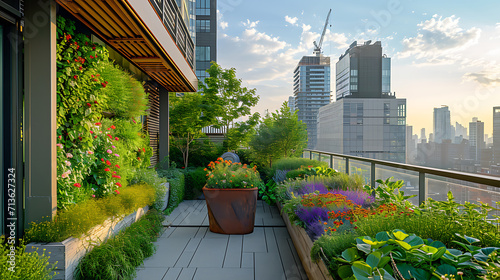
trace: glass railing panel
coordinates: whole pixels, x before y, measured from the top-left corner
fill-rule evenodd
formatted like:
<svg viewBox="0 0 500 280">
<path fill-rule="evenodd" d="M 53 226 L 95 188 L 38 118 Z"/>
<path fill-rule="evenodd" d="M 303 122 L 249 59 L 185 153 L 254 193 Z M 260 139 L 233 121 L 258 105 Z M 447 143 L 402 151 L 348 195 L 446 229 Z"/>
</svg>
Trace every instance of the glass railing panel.
<svg viewBox="0 0 500 280">
<path fill-rule="evenodd" d="M 415 205 L 419 205 L 419 176 L 418 172 L 410 171 L 402 169 L 384 166 L 380 165 L 376 165 L 375 179 L 377 180 L 380 179 L 384 181 L 389 178 L 393 177 L 392 181 L 404 180 L 404 184 L 401 190 L 404 191 L 405 195 L 417 195 L 414 197 L 408 200 Z"/>
<path fill-rule="evenodd" d="M 357 174 L 362 176 L 365 181 L 365 184 L 370 184 L 371 178 L 371 164 L 366 162 L 360 161 L 358 161 L 350 159 L 349 162 L 349 174 Z"/>
<path fill-rule="evenodd" d="M 329 168 L 330 166 L 330 155 L 321 154 L 320 161 L 326 162 L 328 165 Z"/>
<path fill-rule="evenodd" d="M 333 157 L 333 169 L 337 170 L 335 171 L 346 173 L 347 170 L 346 169 L 345 159 L 341 157 Z"/>
<path fill-rule="evenodd" d="M 320 160 L 320 156 L 319 153 L 313 152 L 311 152 L 312 156 L 312 159 L 315 160 Z"/>
</svg>

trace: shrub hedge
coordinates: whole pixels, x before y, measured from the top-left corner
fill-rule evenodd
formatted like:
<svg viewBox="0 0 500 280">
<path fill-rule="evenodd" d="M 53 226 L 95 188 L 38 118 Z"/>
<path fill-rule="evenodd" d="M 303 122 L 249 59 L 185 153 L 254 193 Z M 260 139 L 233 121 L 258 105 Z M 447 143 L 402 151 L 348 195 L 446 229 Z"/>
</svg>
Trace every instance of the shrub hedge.
<svg viewBox="0 0 500 280">
<path fill-rule="evenodd" d="M 158 170 L 158 174 L 162 177 L 166 178 L 170 185 L 169 201 L 168 205 L 167 210 L 171 211 L 177 207 L 184 199 L 185 193 L 185 176 L 183 172 L 178 169 L 168 169 L 164 170 Z"/>
<path fill-rule="evenodd" d="M 203 186 L 204 186 L 207 180 L 207 175 L 206 177 L 207 171 L 202 167 L 197 167 L 199 168 L 187 170 L 185 173 L 185 199 L 196 199 L 201 195 Z"/>
</svg>

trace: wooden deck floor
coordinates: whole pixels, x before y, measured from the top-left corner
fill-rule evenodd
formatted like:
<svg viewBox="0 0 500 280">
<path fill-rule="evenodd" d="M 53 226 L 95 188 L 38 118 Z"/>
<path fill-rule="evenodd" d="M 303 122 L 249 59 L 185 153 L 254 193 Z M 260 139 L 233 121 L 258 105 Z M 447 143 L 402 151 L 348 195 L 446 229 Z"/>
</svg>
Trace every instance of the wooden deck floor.
<svg viewBox="0 0 500 280">
<path fill-rule="evenodd" d="M 212 233 L 208 229 L 208 218 L 205 200 L 183 201 L 164 221 L 165 230 L 156 243 L 157 249 L 156 254 L 145 260 L 144 264 L 137 269 L 137 279 L 152 280 L 179 280 L 183 279 L 210 280 L 214 279 L 221 280 L 248 280 L 297 280 L 308 279 L 281 217 L 276 207 L 270 207 L 258 200 L 254 233 L 244 235 L 225 235 Z"/>
</svg>

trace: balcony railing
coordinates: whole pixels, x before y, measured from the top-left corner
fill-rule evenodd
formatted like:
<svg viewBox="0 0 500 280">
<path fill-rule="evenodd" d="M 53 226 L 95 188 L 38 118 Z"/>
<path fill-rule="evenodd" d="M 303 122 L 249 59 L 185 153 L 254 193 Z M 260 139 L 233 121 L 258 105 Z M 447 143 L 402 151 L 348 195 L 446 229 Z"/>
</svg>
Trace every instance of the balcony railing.
<svg viewBox="0 0 500 280">
<path fill-rule="evenodd" d="M 315 150 L 305 150 L 302 157 L 323 161 L 328 163 L 330 167 L 342 172 L 349 174 L 357 173 L 364 177 L 365 181 L 372 186 L 376 186 L 376 179 L 385 179 L 393 176 L 396 180 L 404 180 L 405 184 L 404 188 L 405 194 L 413 194 L 418 195 L 410 201 L 419 205 L 427 198 L 432 198 L 436 200 L 446 200 L 448 191 L 452 191 L 457 201 L 462 203 L 466 201 L 472 202 L 473 201 L 487 203 L 491 205 L 500 200 L 500 178 L 491 176 L 454 171 L 399 163 L 347 155 Z"/>
<path fill-rule="evenodd" d="M 174 0 L 150 0 L 154 8 L 160 17 L 165 27 L 172 37 L 186 59 L 193 70 L 195 66 L 194 55 L 194 43 L 190 36 L 189 30 L 185 25 L 179 8 Z"/>
</svg>

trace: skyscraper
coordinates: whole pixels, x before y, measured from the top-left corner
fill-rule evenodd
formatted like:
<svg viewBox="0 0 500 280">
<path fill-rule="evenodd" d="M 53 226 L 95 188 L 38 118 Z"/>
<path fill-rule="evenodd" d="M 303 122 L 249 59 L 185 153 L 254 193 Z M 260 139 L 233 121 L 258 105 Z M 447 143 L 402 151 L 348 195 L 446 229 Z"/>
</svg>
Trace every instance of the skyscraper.
<svg viewBox="0 0 500 280">
<path fill-rule="evenodd" d="M 315 148 L 317 140 L 317 117 L 319 108 L 330 103 L 330 57 L 323 56 L 321 53 L 315 56 L 303 56 L 294 71 L 294 86 L 293 84 L 295 103 L 295 109 L 298 109 L 298 119 L 302 121 L 307 125 L 308 137 L 308 148 Z"/>
<path fill-rule="evenodd" d="M 444 105 L 440 108 L 434 108 L 433 128 L 434 130 L 433 134 L 434 136 L 434 142 L 438 143 L 442 143 L 442 139 L 443 140 L 451 139 L 451 131 L 450 112 L 447 106 Z"/>
<path fill-rule="evenodd" d="M 426 132 L 425 128 L 422 128 L 421 131 L 421 136 L 420 134 L 421 142 L 424 142 L 425 139 L 425 143 L 427 141 Z"/>
<path fill-rule="evenodd" d="M 288 105 L 288 106 L 292 112 L 295 112 L 296 109 L 295 104 L 295 97 L 293 96 L 289 96 Z"/>
<path fill-rule="evenodd" d="M 355 40 L 340 58 L 336 65 L 336 101 L 345 98 L 371 98 L 396 97 L 390 90 L 391 66 L 391 59 L 382 54 L 382 48 L 380 40 L 372 44 L 370 40 L 359 46 Z"/>
<path fill-rule="evenodd" d="M 493 151 L 494 159 L 493 163 L 498 164 L 500 164 L 500 106 L 496 106 L 498 107 L 493 107 Z"/>
<path fill-rule="evenodd" d="M 196 2 L 196 20 L 195 24 L 196 36 L 196 75 L 202 84 L 207 76 L 208 77 L 206 70 L 210 67 L 211 61 L 217 62 L 217 0 L 191 0 Z"/>
<path fill-rule="evenodd" d="M 484 134 L 484 123 L 480 121 L 475 117 L 469 124 L 469 143 L 471 147 L 471 158 L 477 161 L 481 161 L 481 149 L 485 149 Z"/>
<path fill-rule="evenodd" d="M 377 41 L 373 44 L 369 41 L 359 46 L 354 42 L 339 59 L 336 65 L 336 80 L 337 86 L 335 102 L 320 108 L 318 115 L 318 140 L 317 149 L 320 150 L 358 156 L 404 163 L 406 162 L 406 99 L 396 99 L 395 94 L 390 92 L 390 59 L 382 54 L 381 42 Z"/>
</svg>

